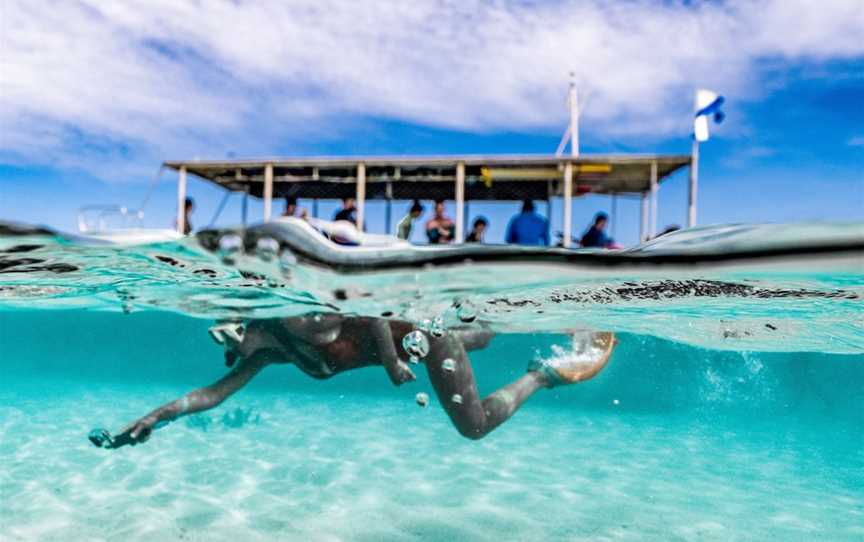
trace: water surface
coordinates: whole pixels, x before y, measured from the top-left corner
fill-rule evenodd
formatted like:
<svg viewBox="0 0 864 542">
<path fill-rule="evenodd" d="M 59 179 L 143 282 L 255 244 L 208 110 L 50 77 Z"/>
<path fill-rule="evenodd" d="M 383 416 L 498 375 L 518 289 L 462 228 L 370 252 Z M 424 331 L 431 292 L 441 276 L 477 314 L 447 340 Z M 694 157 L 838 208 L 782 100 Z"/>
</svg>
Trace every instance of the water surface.
<svg viewBox="0 0 864 542">
<path fill-rule="evenodd" d="M 521 273 L 499 266 L 344 275 L 301 265 L 289 268 L 242 253 L 230 264 L 192 242 L 120 248 L 88 245 L 48 235 L 0 239 L 4 267 L 0 276 L 0 436 L 0 525 L 9 540 L 273 540 L 531 540 L 554 539 L 631 540 L 861 540 L 864 536 L 864 320 L 861 309 L 864 275 L 860 266 L 810 259 L 770 266 L 630 272 Z M 254 382 L 215 410 L 173 422 L 144 445 L 112 451 L 94 448 L 85 437 L 92 427 L 118 428 L 158 405 L 225 374 L 221 350 L 206 334 L 214 319 L 273 317 L 328 310 L 418 321 L 436 316 L 455 326 L 465 305 L 499 334 L 487 349 L 471 354 L 481 393 L 488 393 L 524 374 L 528 362 L 567 342 L 566 328 L 616 331 L 621 342 L 608 369 L 587 383 L 538 392 L 513 418 L 481 441 L 466 441 L 450 424 L 421 369 L 416 382 L 394 389 L 380 368 L 371 367 L 318 382 L 289 366 L 269 366 Z M 433 396 L 426 409 L 414 404 L 418 391 Z"/>
</svg>

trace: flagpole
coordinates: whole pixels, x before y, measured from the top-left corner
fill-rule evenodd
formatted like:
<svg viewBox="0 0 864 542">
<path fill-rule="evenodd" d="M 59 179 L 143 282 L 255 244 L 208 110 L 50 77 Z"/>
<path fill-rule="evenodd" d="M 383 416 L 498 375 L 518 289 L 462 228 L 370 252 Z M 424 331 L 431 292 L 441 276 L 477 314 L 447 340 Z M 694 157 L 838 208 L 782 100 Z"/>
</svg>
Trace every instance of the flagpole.
<svg viewBox="0 0 864 542">
<path fill-rule="evenodd" d="M 569 90 L 570 122 L 569 130 L 570 132 L 571 156 L 575 158 L 579 156 L 580 149 L 579 134 L 579 116 L 580 114 L 578 102 L 578 95 L 572 71 L 571 73 L 571 80 Z"/>
<path fill-rule="evenodd" d="M 691 157 L 688 202 L 688 215 L 687 228 L 695 227 L 696 222 L 698 178 L 699 156 L 699 142 L 694 134 L 691 150 Z"/>
<path fill-rule="evenodd" d="M 574 165 L 572 161 L 566 161 L 564 168 L 564 183 L 562 228 L 563 234 L 562 245 L 566 248 L 570 248 L 572 241 L 572 190 L 574 169 Z M 576 159 L 579 155 L 579 117 L 578 98 L 573 71 L 570 75 L 571 78 L 568 96 L 568 102 L 570 110 L 570 126 L 569 126 L 571 150 L 571 158 Z"/>
</svg>

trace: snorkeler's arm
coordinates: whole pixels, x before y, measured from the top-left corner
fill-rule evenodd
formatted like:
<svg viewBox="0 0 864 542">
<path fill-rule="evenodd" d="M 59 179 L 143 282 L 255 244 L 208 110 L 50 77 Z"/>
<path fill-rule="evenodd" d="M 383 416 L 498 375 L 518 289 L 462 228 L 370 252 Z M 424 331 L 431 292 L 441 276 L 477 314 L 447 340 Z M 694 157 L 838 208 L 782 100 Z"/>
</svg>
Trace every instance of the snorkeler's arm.
<svg viewBox="0 0 864 542">
<path fill-rule="evenodd" d="M 253 357 L 244 359 L 226 375 L 216 382 L 208 386 L 193 391 L 176 400 L 161 406 L 140 419 L 128 425 L 117 438 L 127 435 L 134 441 L 143 440 L 148 437 L 156 425 L 173 421 L 182 416 L 210 409 L 218 405 L 235 392 L 245 385 L 262 369 L 270 362 L 260 358 Z"/>
<path fill-rule="evenodd" d="M 409 381 L 414 381 L 416 377 L 407 364 L 399 359 L 390 325 L 386 320 L 378 319 L 373 319 L 370 325 L 370 331 L 372 338 L 376 345 L 382 364 L 391 380 L 397 386 Z"/>
</svg>

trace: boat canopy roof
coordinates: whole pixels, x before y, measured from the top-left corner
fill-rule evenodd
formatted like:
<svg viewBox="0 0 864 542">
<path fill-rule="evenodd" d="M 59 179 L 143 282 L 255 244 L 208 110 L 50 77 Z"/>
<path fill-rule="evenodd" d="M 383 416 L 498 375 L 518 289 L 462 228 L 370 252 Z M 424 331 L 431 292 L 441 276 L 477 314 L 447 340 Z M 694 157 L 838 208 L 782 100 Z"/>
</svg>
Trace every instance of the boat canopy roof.
<svg viewBox="0 0 864 542">
<path fill-rule="evenodd" d="M 690 155 L 581 155 L 577 157 L 541 155 L 462 155 L 458 156 L 401 156 L 293 157 L 253 159 L 166 161 L 164 167 L 188 172 L 231 191 L 243 192 L 258 197 L 264 197 L 267 169 L 272 171 L 272 197 L 318 198 L 322 199 L 354 197 L 357 191 L 358 171 L 365 178 L 365 199 L 455 199 L 457 172 L 461 163 L 464 170 L 464 200 L 508 200 L 541 199 L 563 195 L 565 165 L 571 163 L 573 168 L 573 195 L 590 193 L 603 194 L 644 194 L 651 190 L 652 172 L 659 183 L 679 169 L 690 165 Z"/>
</svg>

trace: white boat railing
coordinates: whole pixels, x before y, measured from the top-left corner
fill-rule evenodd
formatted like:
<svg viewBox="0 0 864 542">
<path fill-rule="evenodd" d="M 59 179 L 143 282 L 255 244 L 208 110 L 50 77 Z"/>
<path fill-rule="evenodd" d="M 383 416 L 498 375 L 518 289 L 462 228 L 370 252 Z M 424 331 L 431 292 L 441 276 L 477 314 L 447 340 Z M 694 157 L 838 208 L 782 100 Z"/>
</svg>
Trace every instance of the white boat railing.
<svg viewBox="0 0 864 542">
<path fill-rule="evenodd" d="M 101 233 L 123 229 L 141 229 L 144 215 L 143 210 L 133 210 L 124 206 L 114 205 L 87 205 L 78 209 L 78 228 L 80 233 Z"/>
</svg>

